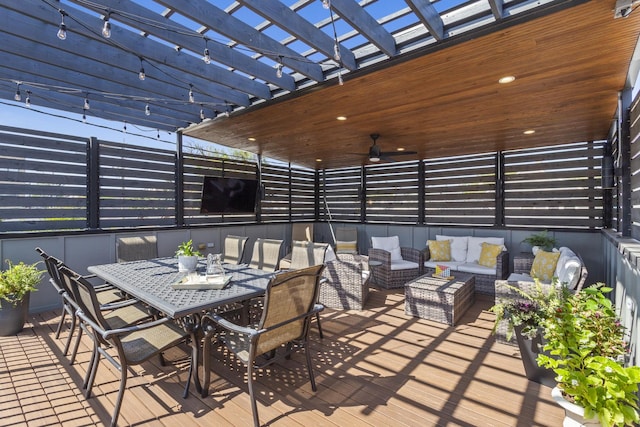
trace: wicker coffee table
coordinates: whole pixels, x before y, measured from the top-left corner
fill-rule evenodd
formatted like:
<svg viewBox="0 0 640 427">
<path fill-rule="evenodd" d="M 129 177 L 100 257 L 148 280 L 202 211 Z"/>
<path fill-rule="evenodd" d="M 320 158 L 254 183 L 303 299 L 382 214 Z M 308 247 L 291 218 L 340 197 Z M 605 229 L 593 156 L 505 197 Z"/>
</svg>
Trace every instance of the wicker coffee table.
<svg viewBox="0 0 640 427">
<path fill-rule="evenodd" d="M 448 324 L 453 326 L 474 302 L 475 298 L 475 278 L 472 274 L 456 273 L 452 279 L 434 277 L 430 274 L 425 274 L 405 284 L 405 314 L 416 316 L 426 319 Z"/>
</svg>

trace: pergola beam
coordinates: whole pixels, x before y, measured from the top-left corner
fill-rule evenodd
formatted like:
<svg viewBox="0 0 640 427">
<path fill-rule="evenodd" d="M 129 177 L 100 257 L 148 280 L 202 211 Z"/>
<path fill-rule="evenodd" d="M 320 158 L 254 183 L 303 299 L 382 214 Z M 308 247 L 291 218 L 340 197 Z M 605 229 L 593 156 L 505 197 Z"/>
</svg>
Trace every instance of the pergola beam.
<svg viewBox="0 0 640 427">
<path fill-rule="evenodd" d="M 392 35 L 356 2 L 353 0 L 331 0 L 332 9 L 336 11 L 341 17 L 383 52 L 390 57 L 396 56 L 396 42 Z"/>
<path fill-rule="evenodd" d="M 440 15 L 429 0 L 405 0 L 408 5 L 417 16 L 433 37 L 438 41 L 442 40 L 444 37 L 444 24 Z"/>
<path fill-rule="evenodd" d="M 294 50 L 283 45 L 235 17 L 228 14 L 211 3 L 203 0 L 155 0 L 159 3 L 169 8 L 179 10 L 181 14 L 231 39 L 275 60 L 281 57 L 284 65 L 319 83 L 325 80 L 321 67 L 298 53 Z"/>
<path fill-rule="evenodd" d="M 273 22 L 279 22 L 284 30 L 331 58 L 334 58 L 334 47 L 337 41 L 303 18 L 278 0 L 236 0 L 241 4 L 247 7 L 267 19 Z M 338 43 L 340 58 L 340 63 L 346 68 L 350 70 L 356 70 L 357 66 L 355 55 L 349 49 Z"/>
</svg>

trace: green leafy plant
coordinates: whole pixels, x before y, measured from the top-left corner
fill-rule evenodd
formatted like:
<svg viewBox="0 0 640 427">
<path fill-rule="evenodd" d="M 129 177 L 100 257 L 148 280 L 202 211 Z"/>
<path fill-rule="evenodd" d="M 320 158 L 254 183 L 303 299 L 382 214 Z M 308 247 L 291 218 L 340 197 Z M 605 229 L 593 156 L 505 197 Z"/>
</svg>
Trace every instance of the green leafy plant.
<svg viewBox="0 0 640 427">
<path fill-rule="evenodd" d="M 183 242 L 178 246 L 178 248 L 176 252 L 176 256 L 201 256 L 200 252 L 194 248 L 192 240 L 187 241 Z"/>
<path fill-rule="evenodd" d="M 551 251 L 556 244 L 557 244 L 557 240 L 553 237 L 549 235 L 547 229 L 529 236 L 521 241 L 533 246 L 537 246 L 547 251 Z"/>
<path fill-rule="evenodd" d="M 503 320 L 507 321 L 506 339 L 511 341 L 515 327 L 522 326 L 522 335 L 528 338 L 532 338 L 538 333 L 543 321 L 553 310 L 560 302 L 556 279 L 551 286 L 544 288 L 538 279 L 534 279 L 535 284 L 533 289 L 529 292 L 514 286 L 505 285 L 517 295 L 513 298 L 503 299 L 488 310 L 496 314 L 493 330 L 494 335 L 499 325 Z"/>
<path fill-rule="evenodd" d="M 36 286 L 40 283 L 42 275 L 45 271 L 37 269 L 38 262 L 31 264 L 26 264 L 22 262 L 14 264 L 7 260 L 8 268 L 4 271 L 0 273 L 0 298 L 5 300 L 15 306 L 24 298 L 27 293 L 38 290 Z"/>
<path fill-rule="evenodd" d="M 551 355 L 539 354 L 538 365 L 551 369 L 555 372 L 558 385 L 567 399 L 584 408 L 586 419 L 597 417 L 603 426 L 613 426 L 632 425 L 640 420 L 638 413 L 638 385 L 640 381 L 640 367 L 634 366 L 624 367 L 624 359 L 626 348 L 624 337 L 624 329 L 617 317 L 612 302 L 605 296 L 611 289 L 600 283 L 575 294 L 565 288 L 560 296 L 560 303 L 542 322 L 546 344 L 544 348 Z"/>
</svg>

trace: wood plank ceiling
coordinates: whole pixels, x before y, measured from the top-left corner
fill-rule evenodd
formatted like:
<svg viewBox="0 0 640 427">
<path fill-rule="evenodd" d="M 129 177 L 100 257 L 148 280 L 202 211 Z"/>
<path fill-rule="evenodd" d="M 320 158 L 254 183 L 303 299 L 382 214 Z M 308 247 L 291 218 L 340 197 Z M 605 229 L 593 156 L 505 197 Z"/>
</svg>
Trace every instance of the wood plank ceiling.
<svg viewBox="0 0 640 427">
<path fill-rule="evenodd" d="M 184 128 L 184 134 L 311 168 L 354 166 L 369 163 L 370 134 L 379 133 L 378 143 L 385 152 L 403 148 L 418 154 L 395 157 L 406 160 L 601 139 L 606 137 L 614 118 L 619 91 L 624 87 L 640 28 L 640 13 L 614 20 L 614 0 L 408 0 L 391 2 L 371 0 L 330 0 L 330 10 L 323 9 L 322 0 L 129 0 L 0 0 L 0 98 L 13 99 L 17 89 L 37 105 L 167 130 Z M 63 19 L 68 34 L 64 41 L 55 36 Z M 513 83 L 502 85 L 496 81 L 507 74 L 517 77 Z M 107 19 L 111 28 L 110 39 L 100 33 Z M 202 60 L 205 48 L 211 56 L 211 64 Z M 146 72 L 144 82 L 138 78 L 141 68 Z M 522 135 L 527 128 L 537 131 L 532 135 Z"/>
</svg>

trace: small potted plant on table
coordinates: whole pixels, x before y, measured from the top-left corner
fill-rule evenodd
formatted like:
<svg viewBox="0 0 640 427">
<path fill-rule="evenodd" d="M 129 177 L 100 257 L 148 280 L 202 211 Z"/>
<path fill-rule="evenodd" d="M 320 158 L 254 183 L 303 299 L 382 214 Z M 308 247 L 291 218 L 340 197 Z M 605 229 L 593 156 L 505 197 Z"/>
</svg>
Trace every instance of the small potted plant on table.
<svg viewBox="0 0 640 427">
<path fill-rule="evenodd" d="M 640 421 L 638 413 L 638 385 L 640 381 L 640 367 L 636 366 L 625 367 L 626 344 L 624 340 L 624 329 L 617 317 L 612 302 L 604 295 L 612 290 L 600 283 L 576 293 L 564 289 L 561 298 L 561 304 L 555 308 L 554 312 L 542 321 L 546 343 L 544 348 L 550 355 L 540 354 L 537 359 L 540 365 L 554 370 L 558 384 L 552 393 L 553 398 L 565 409 L 566 416 L 563 426 L 595 425 L 612 426 L 634 425 Z"/>
<path fill-rule="evenodd" d="M 43 272 L 37 268 L 38 262 L 33 264 L 26 264 L 22 262 L 14 264 L 7 260 L 8 268 L 4 271 L 0 272 L 0 336 L 7 336 L 16 334 L 22 330 L 27 319 L 30 297 L 30 293 L 37 290 L 37 286 L 40 282 Z"/>
<path fill-rule="evenodd" d="M 201 256 L 201 253 L 193 247 L 192 239 L 181 243 L 178 247 L 176 254 L 178 258 L 178 266 L 180 272 L 192 272 L 196 271 L 198 261 L 198 257 Z"/>
</svg>

